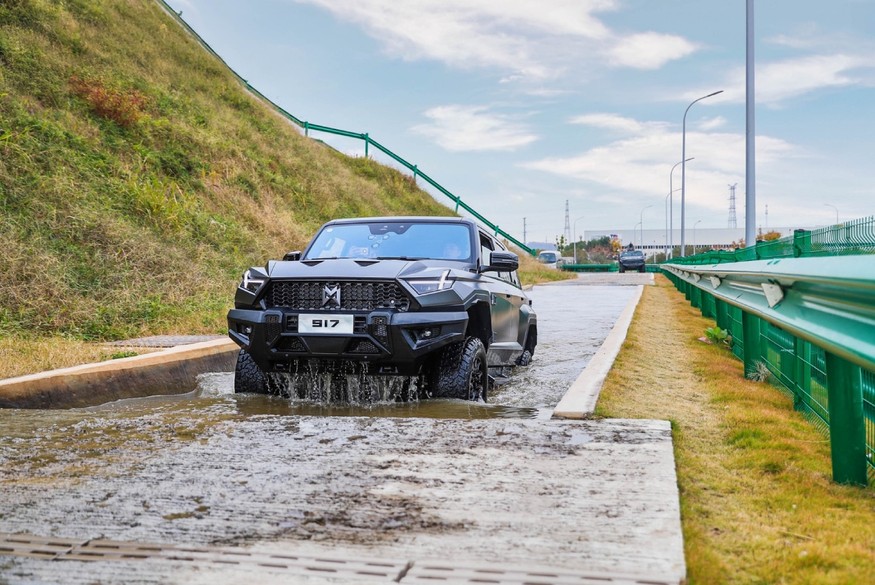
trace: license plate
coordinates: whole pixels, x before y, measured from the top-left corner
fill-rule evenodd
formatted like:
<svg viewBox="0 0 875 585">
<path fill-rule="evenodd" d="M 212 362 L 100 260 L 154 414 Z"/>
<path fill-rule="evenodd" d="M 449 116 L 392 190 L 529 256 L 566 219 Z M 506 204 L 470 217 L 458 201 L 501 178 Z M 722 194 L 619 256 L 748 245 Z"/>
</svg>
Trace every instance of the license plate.
<svg viewBox="0 0 875 585">
<path fill-rule="evenodd" d="M 332 315 L 300 314 L 298 320 L 298 332 L 310 334 L 332 334 L 341 335 L 352 334 L 354 330 L 354 315 Z"/>
</svg>

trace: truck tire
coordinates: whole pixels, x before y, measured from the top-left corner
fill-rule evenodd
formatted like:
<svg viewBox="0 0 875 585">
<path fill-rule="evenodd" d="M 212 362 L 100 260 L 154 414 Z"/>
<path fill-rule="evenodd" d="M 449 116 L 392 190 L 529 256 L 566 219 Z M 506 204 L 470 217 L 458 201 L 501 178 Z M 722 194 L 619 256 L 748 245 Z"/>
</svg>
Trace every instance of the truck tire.
<svg viewBox="0 0 875 585">
<path fill-rule="evenodd" d="M 235 393 L 244 393 L 269 394 L 268 380 L 267 376 L 246 351 L 241 349 L 238 355 L 235 371 L 234 382 L 234 389 Z"/>
<path fill-rule="evenodd" d="M 436 396 L 459 398 L 476 401 L 486 401 L 489 381 L 486 350 L 481 340 L 475 337 L 469 337 L 463 342 L 455 343 L 444 348 L 433 372 L 432 388 Z"/>
</svg>

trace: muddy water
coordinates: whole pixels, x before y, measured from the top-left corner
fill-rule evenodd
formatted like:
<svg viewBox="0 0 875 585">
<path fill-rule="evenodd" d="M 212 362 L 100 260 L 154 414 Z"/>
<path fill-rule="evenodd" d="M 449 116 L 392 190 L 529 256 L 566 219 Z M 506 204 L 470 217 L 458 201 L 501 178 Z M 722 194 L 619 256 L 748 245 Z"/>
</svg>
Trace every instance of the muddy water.
<svg viewBox="0 0 875 585">
<path fill-rule="evenodd" d="M 98 418 L 121 419 L 145 416 L 202 419 L 206 417 L 229 418 L 263 416 L 350 416 L 451 419 L 526 418 L 550 418 L 552 410 L 597 350 L 634 292 L 632 286 L 584 286 L 581 281 L 536 287 L 528 293 L 538 316 L 539 340 L 532 364 L 526 368 L 519 367 L 505 370 L 485 403 L 441 399 L 401 402 L 388 401 L 364 404 L 326 404 L 267 396 L 235 395 L 233 391 L 233 374 L 217 373 L 202 376 L 197 390 L 193 393 L 125 400 L 86 409 L 41 411 L 0 410 L 0 426 L 7 437 L 27 437 L 49 427 L 73 425 Z M 384 386 L 398 381 L 385 381 Z"/>
</svg>

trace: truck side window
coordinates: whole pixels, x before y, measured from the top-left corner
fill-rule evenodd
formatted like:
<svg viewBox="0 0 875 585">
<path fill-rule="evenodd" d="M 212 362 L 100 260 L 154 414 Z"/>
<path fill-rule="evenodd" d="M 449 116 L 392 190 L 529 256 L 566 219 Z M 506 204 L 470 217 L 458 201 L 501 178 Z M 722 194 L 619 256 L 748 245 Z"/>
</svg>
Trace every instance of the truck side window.
<svg viewBox="0 0 875 585">
<path fill-rule="evenodd" d="M 487 236 L 481 232 L 480 235 L 481 259 L 481 266 L 485 266 L 489 265 L 490 259 L 490 255 L 494 248 L 491 239 Z"/>
</svg>

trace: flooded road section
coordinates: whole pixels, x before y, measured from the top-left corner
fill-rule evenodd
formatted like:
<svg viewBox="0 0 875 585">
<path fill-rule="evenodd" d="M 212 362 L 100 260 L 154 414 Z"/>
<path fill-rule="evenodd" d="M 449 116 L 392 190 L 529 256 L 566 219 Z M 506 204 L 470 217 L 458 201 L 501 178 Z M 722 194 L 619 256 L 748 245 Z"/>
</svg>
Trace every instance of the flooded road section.
<svg viewBox="0 0 875 585">
<path fill-rule="evenodd" d="M 631 286 L 537 286 L 531 293 L 538 314 L 539 344 L 530 368 L 516 368 L 509 382 L 496 388 L 488 404 L 446 400 L 361 407 L 313 405 L 272 397 L 233 394 L 231 374 L 207 374 L 196 393 L 125 401 L 87 409 L 64 411 L 0 410 L 0 532 L 69 538 L 237 547 L 268 546 L 314 554 L 330 552 L 360 556 L 544 565 L 656 574 L 676 569 L 676 557 L 667 562 L 647 548 L 660 540 L 676 545 L 680 535 L 665 531 L 665 517 L 676 518 L 678 504 L 660 490 L 675 489 L 670 427 L 657 421 L 558 421 L 544 420 L 596 350 L 635 291 Z M 48 562 L 0 554 L 0 583 L 116 583 L 145 582 L 225 582 L 214 573 L 143 564 L 149 571 L 131 574 L 103 563 Z"/>
</svg>

